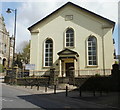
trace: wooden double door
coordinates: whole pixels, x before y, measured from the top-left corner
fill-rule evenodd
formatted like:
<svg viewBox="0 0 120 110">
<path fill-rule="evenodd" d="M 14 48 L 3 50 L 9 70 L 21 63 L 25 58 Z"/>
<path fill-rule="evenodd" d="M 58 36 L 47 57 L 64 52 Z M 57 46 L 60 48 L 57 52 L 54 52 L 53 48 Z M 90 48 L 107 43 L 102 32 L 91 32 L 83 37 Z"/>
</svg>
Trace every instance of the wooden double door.
<svg viewBox="0 0 120 110">
<path fill-rule="evenodd" d="M 74 67 L 74 63 L 66 63 L 65 65 L 66 73 L 66 77 L 70 77 L 69 70 L 70 67 Z"/>
</svg>

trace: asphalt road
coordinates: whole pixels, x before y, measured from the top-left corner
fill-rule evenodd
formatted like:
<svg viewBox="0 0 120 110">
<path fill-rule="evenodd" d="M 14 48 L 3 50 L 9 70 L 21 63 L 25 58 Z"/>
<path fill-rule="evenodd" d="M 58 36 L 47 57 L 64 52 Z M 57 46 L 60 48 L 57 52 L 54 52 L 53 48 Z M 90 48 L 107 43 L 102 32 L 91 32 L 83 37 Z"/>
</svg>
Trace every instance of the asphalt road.
<svg viewBox="0 0 120 110">
<path fill-rule="evenodd" d="M 25 87 L 24 89 L 20 88 L 16 88 L 15 86 L 11 86 L 4 84 L 2 84 L 2 96 L 0 96 L 1 97 L 3 98 L 0 99 L 2 102 L 2 108 L 23 108 L 23 109 L 24 110 L 24 108 L 38 108 L 44 109 L 53 108 L 94 108 L 94 110 L 98 108 L 109 108 L 106 106 L 102 106 L 104 105 L 97 104 L 90 102 L 85 101 L 71 98 L 69 97 L 64 97 L 66 96 L 62 94 L 64 93 L 54 94 L 47 94 L 40 92 L 40 94 L 37 94 L 33 93 L 30 91 L 25 90 Z M 112 109 L 107 109 L 110 110 Z"/>
<path fill-rule="evenodd" d="M 24 91 L 9 87 L 10 86 L 2 85 L 2 108 L 39 108 L 39 107 L 19 97 L 22 96 L 27 96 L 31 95 L 31 94 Z"/>
</svg>

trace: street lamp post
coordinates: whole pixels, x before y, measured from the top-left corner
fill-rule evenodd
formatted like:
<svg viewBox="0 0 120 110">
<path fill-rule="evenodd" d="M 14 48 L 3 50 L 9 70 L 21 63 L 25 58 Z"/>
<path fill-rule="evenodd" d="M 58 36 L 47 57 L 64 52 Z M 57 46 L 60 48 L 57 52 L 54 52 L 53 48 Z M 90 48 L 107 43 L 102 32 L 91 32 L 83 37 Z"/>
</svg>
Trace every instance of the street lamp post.
<svg viewBox="0 0 120 110">
<path fill-rule="evenodd" d="M 14 29 L 14 37 L 13 50 L 13 58 L 12 67 L 16 66 L 14 65 L 15 57 L 15 46 L 16 34 L 16 25 L 17 13 L 17 9 L 12 9 L 8 8 L 6 12 L 9 13 L 10 13 L 14 12 L 15 14 Z"/>
</svg>

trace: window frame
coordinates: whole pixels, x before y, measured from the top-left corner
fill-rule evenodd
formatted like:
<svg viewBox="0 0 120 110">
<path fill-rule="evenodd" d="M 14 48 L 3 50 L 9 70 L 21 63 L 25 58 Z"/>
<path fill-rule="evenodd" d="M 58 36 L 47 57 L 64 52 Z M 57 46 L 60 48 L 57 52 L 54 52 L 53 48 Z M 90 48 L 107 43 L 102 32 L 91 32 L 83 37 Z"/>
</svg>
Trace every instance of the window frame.
<svg viewBox="0 0 120 110">
<path fill-rule="evenodd" d="M 53 40 L 51 38 L 47 38 L 44 42 L 44 60 L 43 67 L 49 67 L 53 66 L 53 46 Z M 49 43 L 51 44 L 47 43 L 47 44 L 46 43 L 49 39 L 50 41 L 51 39 L 52 43 Z M 52 48 L 51 49 L 50 46 L 52 44 Z M 47 45 L 49 46 L 47 47 L 46 49 L 46 44 Z M 45 60 L 48 59 L 48 62 Z M 52 49 L 52 53 L 50 50 Z M 45 64 L 48 63 L 48 65 Z M 47 50 L 47 54 L 46 51 L 46 50 Z M 51 56 L 49 55 L 52 54 Z M 46 56 L 47 55 L 47 58 Z M 51 61 L 50 60 L 51 58 Z M 50 64 L 51 63 L 51 66 Z"/>
<path fill-rule="evenodd" d="M 65 48 L 74 48 L 75 47 L 75 32 L 73 28 L 70 27 L 65 30 Z M 73 31 L 73 33 L 67 33 L 68 30 L 72 30 Z M 68 39 L 67 39 L 67 35 L 68 35 Z M 68 47 L 67 44 L 69 44 Z M 71 37 L 73 35 L 73 37 Z M 71 45 L 73 43 L 73 45 Z M 72 39 L 72 42 L 71 39 Z M 67 41 L 68 40 L 68 41 Z"/>
<path fill-rule="evenodd" d="M 98 56 L 97 51 L 98 53 L 97 44 L 97 38 L 94 36 L 89 36 L 86 41 L 86 45 L 87 45 L 86 47 L 87 51 L 87 67 L 97 67 L 98 65 Z M 90 37 L 93 37 L 95 40 L 95 44 L 93 47 L 93 41 L 88 41 Z M 89 45 L 90 43 L 91 45 L 92 46 Z M 88 59 L 91 58 L 91 60 Z M 90 50 L 88 49 L 91 48 Z M 90 63 L 91 61 L 91 65 Z"/>
</svg>

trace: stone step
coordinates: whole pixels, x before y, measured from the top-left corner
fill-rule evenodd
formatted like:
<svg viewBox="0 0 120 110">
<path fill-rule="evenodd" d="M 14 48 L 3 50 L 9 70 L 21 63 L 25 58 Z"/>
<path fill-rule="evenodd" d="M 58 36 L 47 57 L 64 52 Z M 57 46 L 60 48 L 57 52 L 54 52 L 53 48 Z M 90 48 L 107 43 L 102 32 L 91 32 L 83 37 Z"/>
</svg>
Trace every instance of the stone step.
<svg viewBox="0 0 120 110">
<path fill-rule="evenodd" d="M 68 90 L 72 90 L 78 88 L 76 86 L 63 83 L 64 84 L 60 84 L 56 87 L 59 89 L 66 89 L 66 86 L 68 86 Z"/>
</svg>

